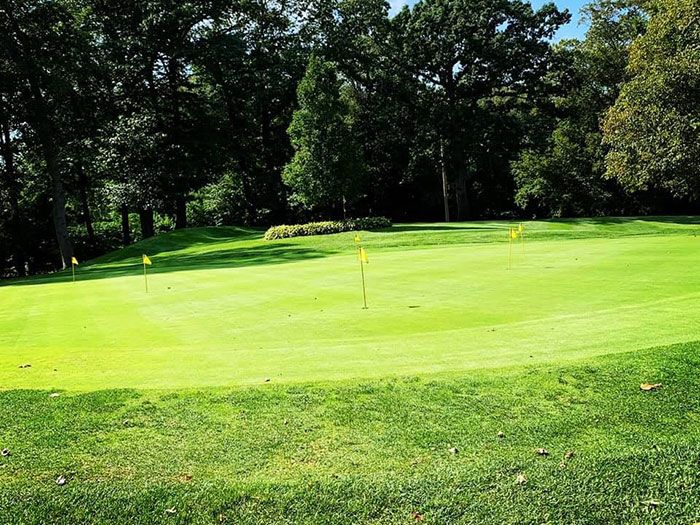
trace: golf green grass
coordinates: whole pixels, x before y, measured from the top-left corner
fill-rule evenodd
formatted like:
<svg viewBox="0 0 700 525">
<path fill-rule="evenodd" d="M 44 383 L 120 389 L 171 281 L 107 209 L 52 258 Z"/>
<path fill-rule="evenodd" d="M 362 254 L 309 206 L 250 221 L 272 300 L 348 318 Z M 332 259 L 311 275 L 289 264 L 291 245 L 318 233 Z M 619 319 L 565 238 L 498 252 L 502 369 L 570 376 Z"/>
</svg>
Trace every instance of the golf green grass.
<svg viewBox="0 0 700 525">
<path fill-rule="evenodd" d="M 369 308 L 363 311 L 360 273 L 352 233 L 266 242 L 260 230 L 233 228 L 195 229 L 164 235 L 79 266 L 75 284 L 69 272 L 0 285 L 0 448 L 10 448 L 11 456 L 0 458 L 0 523 L 599 523 L 693 523 L 700 520 L 700 393 L 700 271 L 700 218 L 684 217 L 526 222 L 526 244 L 514 244 L 510 269 L 506 222 L 399 225 L 386 231 L 361 234 L 371 262 L 366 268 Z M 140 258 L 144 252 L 153 260 L 146 294 Z M 660 392 L 640 393 L 641 382 L 664 383 Z M 55 485 L 59 474 L 69 478 L 65 486 Z M 518 473 L 528 477 L 524 485 L 515 484 Z M 547 447 L 549 458 L 533 453 Z"/>
</svg>

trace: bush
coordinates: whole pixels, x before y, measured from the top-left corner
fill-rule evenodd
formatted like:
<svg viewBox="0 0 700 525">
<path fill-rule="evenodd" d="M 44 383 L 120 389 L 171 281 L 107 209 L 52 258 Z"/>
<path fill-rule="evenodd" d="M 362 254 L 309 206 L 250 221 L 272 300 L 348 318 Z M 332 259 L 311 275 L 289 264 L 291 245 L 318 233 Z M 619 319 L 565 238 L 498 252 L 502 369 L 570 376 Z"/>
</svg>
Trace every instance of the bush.
<svg viewBox="0 0 700 525">
<path fill-rule="evenodd" d="M 272 240 L 304 236 L 320 235 L 324 235 L 357 230 L 374 230 L 388 228 L 392 226 L 391 221 L 384 217 L 369 217 L 340 221 L 333 221 L 317 222 L 295 225 L 285 225 L 275 226 L 268 229 L 265 235 L 265 240 Z"/>
<path fill-rule="evenodd" d="M 224 226 L 246 224 L 251 223 L 251 217 L 247 214 L 242 178 L 234 173 L 227 173 L 216 182 L 208 185 L 197 191 L 190 202 L 187 210 L 188 222 L 191 226 Z"/>
</svg>

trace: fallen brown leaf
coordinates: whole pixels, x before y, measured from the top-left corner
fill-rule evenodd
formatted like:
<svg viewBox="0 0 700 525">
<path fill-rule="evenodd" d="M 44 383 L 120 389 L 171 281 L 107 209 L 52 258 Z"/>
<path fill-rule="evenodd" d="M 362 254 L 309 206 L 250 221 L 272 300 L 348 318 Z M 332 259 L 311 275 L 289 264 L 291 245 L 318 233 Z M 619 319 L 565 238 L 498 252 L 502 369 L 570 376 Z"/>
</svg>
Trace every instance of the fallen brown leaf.
<svg viewBox="0 0 700 525">
<path fill-rule="evenodd" d="M 413 511 L 412 514 L 413 519 L 417 522 L 421 522 L 424 520 L 424 516 L 421 513 Z"/>
<path fill-rule="evenodd" d="M 522 485 L 526 484 L 528 480 L 526 476 L 524 474 L 520 473 L 516 478 L 516 484 L 521 485 Z"/>
<path fill-rule="evenodd" d="M 640 389 L 647 392 L 650 391 L 654 391 L 659 389 L 663 387 L 661 383 L 656 384 L 644 383 L 640 385 Z"/>
<path fill-rule="evenodd" d="M 549 452 L 547 449 L 543 448 L 539 448 L 535 451 L 537 455 L 544 456 L 544 457 L 549 456 Z"/>
</svg>

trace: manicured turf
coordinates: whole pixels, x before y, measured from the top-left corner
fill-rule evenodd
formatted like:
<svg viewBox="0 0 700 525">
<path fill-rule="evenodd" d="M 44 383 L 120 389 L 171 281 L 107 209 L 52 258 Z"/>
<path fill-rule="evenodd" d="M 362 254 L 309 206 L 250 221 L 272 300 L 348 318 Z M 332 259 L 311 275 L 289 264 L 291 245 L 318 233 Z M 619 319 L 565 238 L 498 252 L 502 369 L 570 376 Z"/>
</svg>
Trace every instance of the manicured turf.
<svg viewBox="0 0 700 525">
<path fill-rule="evenodd" d="M 74 285 L 68 273 L 0 286 L 0 448 L 8 447 L 12 455 L 0 459 L 0 523 L 416 523 L 458 523 L 692 523 L 700 520 L 700 444 L 699 395 L 700 335 L 700 219 L 689 217 L 634 220 L 528 222 L 525 254 L 517 245 L 508 271 L 507 224 L 401 225 L 389 231 L 362 234 L 371 259 L 367 270 L 370 310 L 362 310 L 359 268 L 350 234 L 263 242 L 260 231 L 229 228 L 192 230 L 162 236 L 81 266 Z M 142 252 L 154 259 L 149 295 L 145 293 L 139 261 Z M 664 383 L 659 392 L 641 393 L 641 382 Z M 550 450 L 548 459 L 534 454 L 539 446 Z M 53 480 L 66 475 L 69 483 L 59 488 Z M 522 486 L 514 481 L 521 472 L 529 481 Z M 561 464 L 567 450 L 575 455 Z"/>
</svg>

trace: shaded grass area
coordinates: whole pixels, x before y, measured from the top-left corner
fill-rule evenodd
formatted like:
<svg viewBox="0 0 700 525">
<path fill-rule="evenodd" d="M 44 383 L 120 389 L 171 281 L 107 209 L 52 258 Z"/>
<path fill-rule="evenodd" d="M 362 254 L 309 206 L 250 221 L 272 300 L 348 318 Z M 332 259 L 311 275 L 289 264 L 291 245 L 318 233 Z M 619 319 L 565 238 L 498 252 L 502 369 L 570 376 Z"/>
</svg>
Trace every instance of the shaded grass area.
<svg viewBox="0 0 700 525">
<path fill-rule="evenodd" d="M 113 390 L 50 396 L 48 391 L 20 390 L 0 392 L 0 447 L 8 447 L 13 455 L 0 459 L 0 523 L 180 523 L 279 523 L 396 524 L 415 523 L 418 512 L 426 523 L 601 523 L 692 523 L 699 520 L 700 474 L 700 375 L 700 342 L 586 360 L 576 365 L 528 367 L 431 376 L 290 386 L 270 383 L 256 387 L 165 391 Z M 660 392 L 642 393 L 638 388 L 641 382 L 664 383 Z M 61 474 L 69 481 L 61 488 L 53 482 Z M 534 454 L 539 446 L 549 450 L 549 458 Z M 523 486 L 514 482 L 520 472 L 529 479 Z"/>
<path fill-rule="evenodd" d="M 154 274 L 191 270 L 203 270 L 277 264 L 327 257 L 348 252 L 353 246 L 353 233 L 346 233 L 268 241 L 263 240 L 264 228 L 210 227 L 176 231 L 152 238 L 81 264 L 78 278 L 85 280 L 111 278 L 132 275 L 140 268 L 142 254 L 149 254 L 156 264 L 149 270 Z M 677 216 L 673 217 L 648 217 L 572 219 L 556 219 L 540 221 L 525 221 L 527 239 L 531 241 L 565 240 L 655 235 L 697 235 L 700 231 L 700 216 Z M 507 229 L 518 221 L 475 221 L 462 223 L 398 224 L 389 229 L 372 232 L 362 232 L 363 244 L 372 251 L 399 250 L 410 248 L 488 243 L 507 243 Z M 42 284 L 59 280 L 70 280 L 70 270 L 50 275 L 0 282 L 0 286 L 8 284 Z"/>
</svg>

